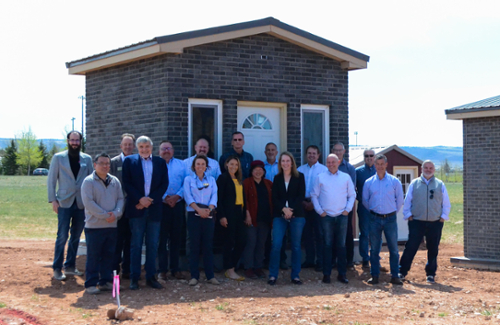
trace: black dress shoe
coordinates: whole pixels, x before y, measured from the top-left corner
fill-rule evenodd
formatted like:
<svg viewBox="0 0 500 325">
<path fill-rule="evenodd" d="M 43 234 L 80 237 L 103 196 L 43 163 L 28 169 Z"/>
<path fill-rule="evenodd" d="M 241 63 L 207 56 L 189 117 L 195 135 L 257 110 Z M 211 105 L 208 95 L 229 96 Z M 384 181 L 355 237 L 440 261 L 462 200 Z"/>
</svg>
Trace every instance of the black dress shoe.
<svg viewBox="0 0 500 325">
<path fill-rule="evenodd" d="M 397 285 L 403 285 L 403 284 L 402 280 L 398 277 L 392 277 L 390 281 L 390 283 Z"/>
<path fill-rule="evenodd" d="M 380 283 L 379 282 L 379 278 L 378 276 L 374 276 L 366 282 L 369 284 L 373 284 L 372 285 Z"/>
<path fill-rule="evenodd" d="M 131 280 L 130 287 L 129 285 L 130 290 L 137 290 L 139 289 L 138 280 Z"/>
<path fill-rule="evenodd" d="M 292 283 L 296 285 L 301 285 L 304 283 L 299 279 L 295 279 L 291 280 L 291 284 Z"/>
<path fill-rule="evenodd" d="M 324 275 L 322 281 L 324 283 L 331 283 L 331 279 L 330 275 Z"/>
<path fill-rule="evenodd" d="M 315 267 L 315 264 L 313 263 L 308 262 L 304 262 L 301 266 L 301 268 L 311 268 Z"/>
<path fill-rule="evenodd" d="M 269 279 L 267 283 L 272 286 L 276 285 L 276 279 Z"/>
<path fill-rule="evenodd" d="M 342 275 L 338 275 L 337 278 L 338 281 L 345 284 L 348 284 L 349 281 L 348 280 L 346 277 L 347 276 Z"/>
<path fill-rule="evenodd" d="M 153 277 L 146 281 L 146 284 L 152 288 L 157 289 L 163 289 L 163 286 Z"/>
</svg>

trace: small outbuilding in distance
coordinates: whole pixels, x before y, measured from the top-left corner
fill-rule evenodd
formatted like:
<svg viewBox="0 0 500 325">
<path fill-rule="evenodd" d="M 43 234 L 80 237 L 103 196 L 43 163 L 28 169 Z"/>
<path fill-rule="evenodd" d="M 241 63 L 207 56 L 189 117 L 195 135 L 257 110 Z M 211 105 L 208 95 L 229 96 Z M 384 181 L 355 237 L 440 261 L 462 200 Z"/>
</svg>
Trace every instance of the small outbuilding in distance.
<svg viewBox="0 0 500 325">
<path fill-rule="evenodd" d="M 246 140 L 245 150 L 253 154 L 254 158 L 264 160 L 264 147 L 267 142 L 275 142 L 280 152 L 288 149 L 301 162 L 308 144 L 318 145 L 322 152 L 329 152 L 330 143 L 338 140 L 348 144 L 348 71 L 367 68 L 369 56 L 271 18 L 159 37 L 66 63 L 70 75 L 84 75 L 86 82 L 86 119 L 87 151 L 92 154 L 103 151 L 117 154 L 120 135 L 125 132 L 150 136 L 155 144 L 165 139 L 174 144 L 176 157 L 185 158 L 193 154 L 194 142 L 201 136 L 208 137 L 215 159 L 231 147 L 230 136 L 236 130 L 243 132 Z"/>
<path fill-rule="evenodd" d="M 445 110 L 447 120 L 463 120 L 463 172 L 464 206 L 464 257 L 451 257 L 451 262 L 462 266 L 495 270 L 500 270 L 500 163 L 500 95 L 468 104 Z"/>
</svg>

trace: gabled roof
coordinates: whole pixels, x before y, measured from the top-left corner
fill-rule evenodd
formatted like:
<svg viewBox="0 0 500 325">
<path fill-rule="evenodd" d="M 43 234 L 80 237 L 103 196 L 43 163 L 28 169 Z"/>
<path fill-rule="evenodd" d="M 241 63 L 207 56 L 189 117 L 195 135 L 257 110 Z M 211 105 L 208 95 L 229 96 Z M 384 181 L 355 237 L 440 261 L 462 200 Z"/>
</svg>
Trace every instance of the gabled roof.
<svg viewBox="0 0 500 325">
<path fill-rule="evenodd" d="M 394 150 L 406 156 L 420 165 L 424 162 L 423 161 L 404 150 L 400 148 L 396 145 L 391 145 L 393 146 L 377 147 L 363 146 L 349 147 L 349 162 L 356 168 L 364 164 L 364 157 L 363 152 L 368 149 L 374 150 L 375 155 L 381 154 L 385 154 L 390 151 Z"/>
<path fill-rule="evenodd" d="M 350 70 L 363 69 L 367 67 L 369 56 L 345 47 L 284 23 L 272 17 L 263 19 L 223 26 L 158 37 L 149 40 L 66 63 L 70 74 L 84 74 L 88 72 L 153 56 L 169 53 L 181 54 L 184 48 L 232 39 L 266 33 L 331 58 L 340 62 L 343 69 Z"/>
<path fill-rule="evenodd" d="M 445 110 L 448 119 L 453 119 L 457 120 L 471 118 L 489 117 L 496 116 L 500 116 L 500 96 L 497 96 L 485 99 L 475 102 L 463 105 L 449 109 Z"/>
</svg>

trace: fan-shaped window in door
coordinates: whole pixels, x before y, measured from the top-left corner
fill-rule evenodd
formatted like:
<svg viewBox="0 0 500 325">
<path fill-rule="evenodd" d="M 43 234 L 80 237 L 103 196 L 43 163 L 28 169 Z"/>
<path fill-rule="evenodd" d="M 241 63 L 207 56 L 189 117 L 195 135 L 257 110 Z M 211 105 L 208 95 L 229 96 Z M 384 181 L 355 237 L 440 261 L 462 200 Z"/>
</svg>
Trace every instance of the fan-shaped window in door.
<svg viewBox="0 0 500 325">
<path fill-rule="evenodd" d="M 272 126 L 270 121 L 269 120 L 266 116 L 259 113 L 255 113 L 248 116 L 243 123 L 243 129 L 253 129 L 268 130 L 272 130 Z"/>
</svg>

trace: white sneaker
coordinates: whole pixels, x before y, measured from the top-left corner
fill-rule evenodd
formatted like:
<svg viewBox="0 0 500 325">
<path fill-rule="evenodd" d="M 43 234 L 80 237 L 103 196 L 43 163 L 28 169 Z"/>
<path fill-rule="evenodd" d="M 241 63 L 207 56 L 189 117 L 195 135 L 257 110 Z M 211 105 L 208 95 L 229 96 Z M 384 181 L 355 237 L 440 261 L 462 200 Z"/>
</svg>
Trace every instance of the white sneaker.
<svg viewBox="0 0 500 325">
<path fill-rule="evenodd" d="M 427 282 L 430 283 L 435 283 L 435 279 L 434 276 L 429 276 L 431 275 L 427 276 Z"/>
<path fill-rule="evenodd" d="M 209 280 L 207 280 L 207 283 L 214 285 L 220 285 L 220 282 L 214 277 Z"/>
<path fill-rule="evenodd" d="M 189 281 L 188 285 L 189 283 L 189 286 L 196 286 L 198 284 L 198 280 L 194 278 L 193 278 Z"/>
<path fill-rule="evenodd" d="M 72 275 L 81 276 L 83 275 L 83 272 L 79 271 L 76 267 L 69 267 L 64 269 L 64 273 L 68 275 Z"/>
</svg>

